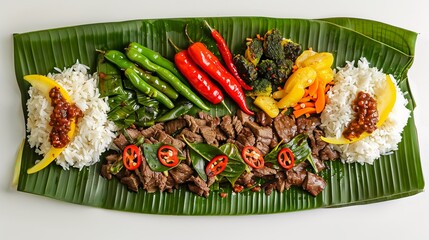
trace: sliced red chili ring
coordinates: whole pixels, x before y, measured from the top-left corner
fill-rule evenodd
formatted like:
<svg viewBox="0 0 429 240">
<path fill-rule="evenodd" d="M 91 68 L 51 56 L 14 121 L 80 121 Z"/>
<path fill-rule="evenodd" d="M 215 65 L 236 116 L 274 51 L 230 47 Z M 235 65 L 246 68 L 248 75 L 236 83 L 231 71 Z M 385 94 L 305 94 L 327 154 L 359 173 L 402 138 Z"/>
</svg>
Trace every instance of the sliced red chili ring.
<svg viewBox="0 0 429 240">
<path fill-rule="evenodd" d="M 142 162 L 142 158 L 139 147 L 138 147 L 135 145 L 129 145 L 125 147 L 123 151 L 123 157 L 122 157 L 125 168 L 131 171 L 136 169 L 140 166 Z"/>
<path fill-rule="evenodd" d="M 294 165 L 294 155 L 292 151 L 288 148 L 285 148 L 281 149 L 277 157 L 278 162 L 280 165 L 282 167 L 287 170 L 291 169 Z"/>
<path fill-rule="evenodd" d="M 255 169 L 259 169 L 263 167 L 264 165 L 264 160 L 262 154 L 258 148 L 251 146 L 247 146 L 243 148 L 242 153 L 242 157 L 247 164 L 251 167 Z"/>
<path fill-rule="evenodd" d="M 228 157 L 225 155 L 219 155 L 215 157 L 214 157 L 207 165 L 205 170 L 208 177 L 213 177 L 219 174 L 224 171 L 228 162 Z"/>
<path fill-rule="evenodd" d="M 178 154 L 178 150 L 172 146 L 168 145 L 162 145 L 158 150 L 157 156 L 162 165 L 166 166 L 167 167 L 172 167 L 176 166 L 179 162 Z"/>
</svg>

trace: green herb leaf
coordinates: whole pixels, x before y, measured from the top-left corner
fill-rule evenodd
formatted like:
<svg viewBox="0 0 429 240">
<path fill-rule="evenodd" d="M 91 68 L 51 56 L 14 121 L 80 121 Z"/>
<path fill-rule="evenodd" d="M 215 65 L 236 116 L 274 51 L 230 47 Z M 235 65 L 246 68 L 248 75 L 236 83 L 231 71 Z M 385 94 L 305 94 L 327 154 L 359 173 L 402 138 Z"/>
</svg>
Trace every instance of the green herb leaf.
<svg viewBox="0 0 429 240">
<path fill-rule="evenodd" d="M 202 180 L 207 181 L 207 175 L 205 171 L 206 160 L 199 154 L 196 152 L 191 148 L 190 150 L 189 148 L 189 153 L 192 164 L 192 165 L 194 169 Z"/>
<path fill-rule="evenodd" d="M 161 164 L 161 162 L 159 161 L 157 153 L 159 148 L 164 145 L 163 143 L 159 143 L 151 144 L 144 143 L 143 145 L 142 143 L 143 151 L 144 155 L 148 164 L 152 171 L 158 172 L 162 172 L 167 171 L 172 168 L 167 167 Z"/>
<path fill-rule="evenodd" d="M 231 143 L 227 143 L 223 145 L 218 148 L 227 155 L 229 159 L 228 163 L 225 169 L 222 173 L 219 174 L 220 177 L 224 177 L 228 179 L 232 186 L 234 186 L 235 182 L 241 175 L 246 169 L 247 165 L 243 160 L 241 156 L 240 152 L 236 146 Z"/>
<path fill-rule="evenodd" d="M 306 160 L 308 160 L 311 165 L 317 173 L 317 169 L 315 166 L 313 158 L 311 154 L 311 149 L 307 141 L 308 137 L 307 135 L 303 134 L 299 134 L 289 141 L 288 143 L 282 144 L 273 149 L 273 150 L 264 157 L 264 161 L 267 162 L 273 163 L 275 166 L 279 167 L 278 161 L 277 160 L 277 156 L 281 149 L 284 148 L 289 148 L 294 154 L 295 161 L 295 165 L 296 165 Z"/>
</svg>

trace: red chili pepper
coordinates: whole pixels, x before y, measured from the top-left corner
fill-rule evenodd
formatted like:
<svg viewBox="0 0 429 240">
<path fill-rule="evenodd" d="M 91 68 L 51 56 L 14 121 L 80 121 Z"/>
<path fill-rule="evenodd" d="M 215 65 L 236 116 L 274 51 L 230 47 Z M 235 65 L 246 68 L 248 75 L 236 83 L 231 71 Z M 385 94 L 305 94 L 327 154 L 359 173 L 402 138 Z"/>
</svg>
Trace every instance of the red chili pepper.
<svg viewBox="0 0 429 240">
<path fill-rule="evenodd" d="M 226 42 L 220 33 L 215 29 L 210 26 L 207 21 L 204 21 L 205 25 L 210 29 L 212 36 L 215 41 L 217 45 L 217 47 L 228 69 L 236 79 L 242 87 L 246 90 L 252 90 L 252 87 L 245 83 L 245 81 L 241 79 L 237 70 L 236 66 L 234 65 L 232 55 L 230 51 Z"/>
<path fill-rule="evenodd" d="M 218 155 L 211 160 L 206 167 L 205 171 L 208 177 L 213 177 L 219 174 L 224 171 L 228 162 L 228 157 L 225 155 Z"/>
<path fill-rule="evenodd" d="M 294 155 L 292 151 L 288 148 L 285 148 L 281 149 L 277 157 L 278 162 L 281 166 L 282 167 L 287 170 L 291 169 L 294 165 Z"/>
<path fill-rule="evenodd" d="M 179 162 L 178 154 L 178 150 L 175 148 L 171 146 L 167 145 L 163 145 L 158 149 L 158 153 L 157 153 L 159 161 L 165 166 L 168 167 L 172 167 L 176 166 Z"/>
<path fill-rule="evenodd" d="M 125 168 L 131 171 L 136 169 L 141 165 L 142 161 L 142 157 L 140 151 L 140 149 L 135 145 L 129 145 L 125 147 L 123 151 L 123 157 L 122 157 Z"/>
<path fill-rule="evenodd" d="M 244 93 L 241 87 L 237 81 L 220 63 L 217 57 L 209 50 L 208 50 L 204 44 L 200 42 L 197 42 L 190 45 L 188 49 L 189 54 L 196 64 L 202 68 L 205 72 L 221 85 L 226 92 L 238 105 L 244 112 L 250 115 L 254 114 L 248 107 L 246 102 L 246 98 Z"/>
<path fill-rule="evenodd" d="M 251 146 L 247 146 L 243 148 L 242 152 L 242 156 L 245 162 L 251 167 L 255 169 L 259 169 L 263 167 L 264 165 L 264 160 L 260 151 L 255 147 Z"/>
<path fill-rule="evenodd" d="M 224 97 L 222 91 L 215 85 L 207 74 L 202 70 L 198 66 L 191 58 L 187 50 L 181 50 L 169 39 L 170 42 L 176 50 L 177 52 L 174 59 L 176 66 L 179 70 L 185 77 L 190 83 L 202 96 L 213 104 L 217 104 L 222 103 L 228 110 L 230 112 L 224 101 Z"/>
</svg>

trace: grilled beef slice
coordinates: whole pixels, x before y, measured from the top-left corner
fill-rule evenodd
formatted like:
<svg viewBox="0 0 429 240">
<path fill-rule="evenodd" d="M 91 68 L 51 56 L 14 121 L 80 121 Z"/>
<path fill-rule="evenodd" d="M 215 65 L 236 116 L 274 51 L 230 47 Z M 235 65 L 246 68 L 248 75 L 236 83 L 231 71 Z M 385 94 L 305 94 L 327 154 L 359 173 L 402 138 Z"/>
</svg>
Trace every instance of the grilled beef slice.
<svg viewBox="0 0 429 240">
<path fill-rule="evenodd" d="M 326 186 L 326 183 L 323 178 L 313 173 L 309 172 L 307 172 L 307 175 L 305 180 L 303 184 L 303 188 L 313 195 L 313 196 L 317 196 L 320 192 L 322 192 Z"/>
<path fill-rule="evenodd" d="M 283 114 L 279 114 L 274 120 L 273 125 L 276 133 L 279 138 L 285 143 L 289 142 L 296 134 L 297 132 L 297 126 L 294 119 L 291 117 L 287 116 Z"/>
<path fill-rule="evenodd" d="M 176 167 L 169 171 L 169 175 L 171 175 L 174 180 L 176 184 L 181 184 L 185 182 L 192 176 L 193 172 L 194 172 L 192 168 L 186 164 L 182 162 Z"/>
<path fill-rule="evenodd" d="M 176 132 L 184 128 L 187 124 L 186 125 L 186 120 L 179 118 L 177 119 L 173 119 L 175 120 L 168 121 L 164 123 L 164 130 L 167 134 L 171 135 Z"/>
<path fill-rule="evenodd" d="M 207 183 L 203 181 L 200 177 L 196 177 L 192 176 L 189 180 L 188 186 L 189 190 L 195 193 L 200 196 L 208 197 L 209 195 L 210 189 L 207 184 Z"/>
</svg>

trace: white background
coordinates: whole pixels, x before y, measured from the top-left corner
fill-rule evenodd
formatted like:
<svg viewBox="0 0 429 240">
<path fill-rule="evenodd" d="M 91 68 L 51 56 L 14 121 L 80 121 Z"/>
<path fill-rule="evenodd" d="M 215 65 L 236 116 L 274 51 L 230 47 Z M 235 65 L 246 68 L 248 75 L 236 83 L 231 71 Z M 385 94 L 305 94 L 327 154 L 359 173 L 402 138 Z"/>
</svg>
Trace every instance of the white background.
<svg viewBox="0 0 429 240">
<path fill-rule="evenodd" d="M 92 1 L 88 0 L 60 1 L 50 0 L 20 1 L 1 1 L 0 16 L 0 126 L 1 130 L 0 201 L 0 239 L 130 239 L 136 237 L 140 239 L 186 239 L 231 239 L 235 238 L 260 239 L 272 239 L 276 237 L 287 239 L 299 238 L 328 239 L 428 239 L 429 194 L 425 192 L 406 198 L 373 204 L 332 209 L 319 209 L 292 213 L 250 216 L 218 217 L 185 217 L 138 214 L 107 210 L 71 204 L 17 191 L 11 187 L 11 182 L 15 156 L 20 142 L 24 135 L 24 123 L 20 100 L 20 94 L 14 74 L 12 34 L 37 30 L 92 23 L 154 18 L 217 16 L 263 16 L 289 18 L 357 17 L 376 20 L 419 32 L 416 49 L 415 61 L 409 73 L 412 91 L 416 101 L 415 120 L 418 127 L 422 166 L 427 181 L 429 177 L 429 150 L 425 147 L 429 145 L 428 126 L 429 117 L 426 97 L 429 86 L 427 78 L 429 49 L 428 5 L 421 1 L 398 0 L 390 1 L 360 0 L 354 1 L 339 0 L 335 1 L 322 0 L 288 1 L 247 0 L 243 1 L 222 0 L 200 1 L 196 0 L 112 1 L 106 0 Z"/>
</svg>

